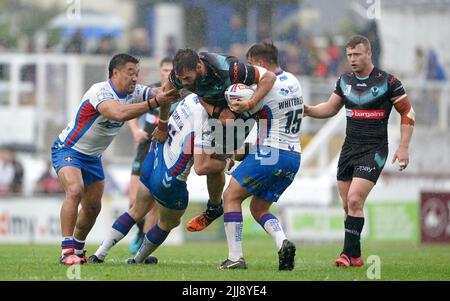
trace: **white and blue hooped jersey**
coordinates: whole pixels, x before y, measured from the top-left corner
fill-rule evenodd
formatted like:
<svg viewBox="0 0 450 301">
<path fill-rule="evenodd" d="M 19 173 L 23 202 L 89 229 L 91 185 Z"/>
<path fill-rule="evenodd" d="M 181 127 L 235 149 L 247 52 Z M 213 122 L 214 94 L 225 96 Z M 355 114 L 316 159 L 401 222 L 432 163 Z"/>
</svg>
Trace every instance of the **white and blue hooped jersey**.
<svg viewBox="0 0 450 301">
<path fill-rule="evenodd" d="M 208 120 L 208 115 L 206 111 L 200 103 L 198 96 L 195 94 L 190 94 L 183 99 L 178 105 L 170 117 L 168 124 L 168 137 L 164 144 L 163 154 L 164 162 L 171 177 L 175 177 L 181 181 L 186 181 L 193 163 L 194 147 L 199 148 L 207 149 L 212 147 L 212 137 Z"/>
<path fill-rule="evenodd" d="M 300 139 L 300 131 L 303 114 L 303 104 L 302 89 L 296 77 L 290 73 L 282 70 L 276 74 L 277 80 L 269 93 L 261 101 L 265 102 L 262 108 L 258 113 L 259 119 L 264 119 L 268 121 L 259 123 L 257 144 L 294 152 L 301 153 Z"/>
<path fill-rule="evenodd" d="M 97 111 L 97 106 L 103 101 L 113 99 L 117 100 L 122 104 L 128 104 L 141 102 L 151 97 L 151 88 L 143 85 L 137 85 L 133 93 L 125 95 L 118 93 L 115 89 L 111 80 L 94 84 L 83 96 L 81 104 L 78 106 L 76 114 L 66 128 L 59 134 L 59 140 L 66 146 L 86 155 L 97 156 L 101 156 L 102 154 L 118 133 L 124 122 L 115 121 L 109 120 Z"/>
</svg>

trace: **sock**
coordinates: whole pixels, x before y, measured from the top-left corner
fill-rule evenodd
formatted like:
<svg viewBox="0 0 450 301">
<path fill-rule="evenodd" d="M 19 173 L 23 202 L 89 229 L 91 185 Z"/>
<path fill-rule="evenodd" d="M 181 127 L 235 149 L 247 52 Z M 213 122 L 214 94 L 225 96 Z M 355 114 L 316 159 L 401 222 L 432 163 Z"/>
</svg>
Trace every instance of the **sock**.
<svg viewBox="0 0 450 301">
<path fill-rule="evenodd" d="M 224 215 L 224 226 L 227 239 L 228 247 L 229 251 L 228 258 L 229 260 L 236 261 L 243 257 L 242 244 L 242 231 L 243 223 L 242 212 L 226 212 Z"/>
<path fill-rule="evenodd" d="M 62 241 L 61 242 L 61 255 L 64 255 L 65 252 L 70 249 L 74 249 L 75 248 L 73 240 L 73 236 L 69 236 L 67 237 L 63 237 Z"/>
<path fill-rule="evenodd" d="M 77 255 L 82 255 L 84 251 L 85 242 L 84 240 L 80 240 L 74 237 L 73 236 L 74 249 L 76 250 L 73 252 Z"/>
<path fill-rule="evenodd" d="M 206 212 L 206 215 L 211 221 L 216 219 L 221 216 L 224 212 L 223 207 L 223 199 L 220 204 L 214 205 L 210 203 L 210 200 L 208 200 Z"/>
<path fill-rule="evenodd" d="M 171 231 L 166 231 L 162 229 L 156 223 L 147 233 L 141 246 L 139 250 L 136 254 L 134 258 L 137 263 L 141 263 L 163 243 Z"/>
<path fill-rule="evenodd" d="M 355 217 L 348 215 L 345 221 L 345 235 L 343 253 L 344 253 L 353 258 L 356 258 L 361 256 L 360 238 L 361 232 L 363 228 L 364 222 L 364 217 Z"/>
<path fill-rule="evenodd" d="M 267 213 L 262 215 L 259 222 L 261 226 L 265 229 L 267 233 L 271 235 L 274 240 L 276 244 L 277 250 L 280 250 L 282 246 L 284 240 L 287 239 L 285 234 L 279 221 L 275 216 L 270 213 Z"/>
<path fill-rule="evenodd" d="M 118 242 L 126 236 L 135 223 L 134 219 L 126 212 L 118 217 L 113 224 L 111 231 L 104 241 L 102 243 L 95 253 L 95 254 L 100 260 L 104 260 L 104 259 L 111 248 Z"/>
</svg>

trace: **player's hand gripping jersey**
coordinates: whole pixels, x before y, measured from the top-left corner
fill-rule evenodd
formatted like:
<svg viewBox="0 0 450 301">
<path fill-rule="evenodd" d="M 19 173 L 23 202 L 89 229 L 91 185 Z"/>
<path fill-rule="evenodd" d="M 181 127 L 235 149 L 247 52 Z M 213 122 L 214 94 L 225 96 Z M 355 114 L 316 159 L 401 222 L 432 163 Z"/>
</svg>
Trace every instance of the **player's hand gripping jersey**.
<svg viewBox="0 0 450 301">
<path fill-rule="evenodd" d="M 69 124 L 59 135 L 59 139 L 64 146 L 71 148 L 83 154 L 94 156 L 101 156 L 102 154 L 118 133 L 124 122 L 115 121 L 109 120 L 97 111 L 97 107 L 102 101 L 114 99 L 118 101 L 122 104 L 130 104 L 145 101 L 151 97 L 151 90 L 149 87 L 137 84 L 133 93 L 125 95 L 121 94 L 114 89 L 113 84 L 109 81 L 105 81 L 93 85 L 84 95 L 75 115 Z"/>
</svg>

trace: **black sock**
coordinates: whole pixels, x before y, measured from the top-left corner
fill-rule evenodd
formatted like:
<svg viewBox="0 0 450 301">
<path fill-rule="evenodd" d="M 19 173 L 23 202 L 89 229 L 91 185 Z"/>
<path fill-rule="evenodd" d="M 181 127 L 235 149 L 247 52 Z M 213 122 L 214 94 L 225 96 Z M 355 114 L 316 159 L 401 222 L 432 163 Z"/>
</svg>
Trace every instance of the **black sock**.
<svg viewBox="0 0 450 301">
<path fill-rule="evenodd" d="M 361 257 L 360 235 L 363 228 L 364 222 L 364 217 L 359 217 L 347 216 L 347 218 L 345 221 L 345 233 L 344 246 L 343 253 L 353 258 Z"/>
<path fill-rule="evenodd" d="M 208 200 L 206 212 L 206 216 L 211 220 L 214 220 L 222 215 L 224 211 L 223 208 L 223 201 L 219 204 L 215 205 L 211 204 L 209 200 Z"/>
<path fill-rule="evenodd" d="M 144 227 L 145 219 L 144 219 L 140 221 L 136 223 L 136 224 L 138 228 L 138 235 L 143 235 L 145 234 L 143 229 Z"/>
</svg>

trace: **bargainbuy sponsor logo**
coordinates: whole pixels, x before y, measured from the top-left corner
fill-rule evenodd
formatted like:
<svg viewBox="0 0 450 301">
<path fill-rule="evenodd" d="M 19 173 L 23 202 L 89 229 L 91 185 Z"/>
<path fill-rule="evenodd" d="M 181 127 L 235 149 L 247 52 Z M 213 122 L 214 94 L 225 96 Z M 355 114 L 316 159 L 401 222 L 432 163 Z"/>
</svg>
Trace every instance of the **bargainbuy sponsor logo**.
<svg viewBox="0 0 450 301">
<path fill-rule="evenodd" d="M 384 119 L 385 117 L 385 110 L 357 110 L 347 109 L 346 111 L 346 115 L 351 118 L 364 119 Z"/>
</svg>

